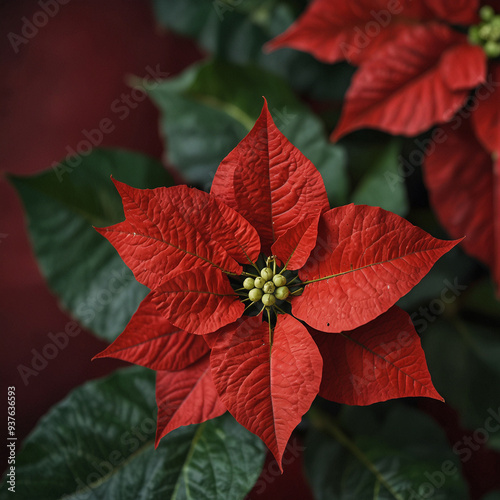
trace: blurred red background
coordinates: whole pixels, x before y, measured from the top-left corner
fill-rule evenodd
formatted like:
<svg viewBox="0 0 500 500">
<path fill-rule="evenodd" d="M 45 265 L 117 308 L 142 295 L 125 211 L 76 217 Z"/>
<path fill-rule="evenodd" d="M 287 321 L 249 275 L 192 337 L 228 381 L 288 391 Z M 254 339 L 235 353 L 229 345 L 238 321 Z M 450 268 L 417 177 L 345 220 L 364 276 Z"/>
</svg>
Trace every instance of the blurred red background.
<svg viewBox="0 0 500 500">
<path fill-rule="evenodd" d="M 18 365 L 30 366 L 34 350 L 40 351 L 48 340 L 47 334 L 61 332 L 72 318 L 60 310 L 57 299 L 48 289 L 37 267 L 28 238 L 21 204 L 14 190 L 5 179 L 5 172 L 20 175 L 32 174 L 47 168 L 67 155 L 84 138 L 83 131 L 97 128 L 101 120 L 112 116 L 111 103 L 130 91 L 125 82 L 128 75 L 146 76 L 148 67 L 173 75 L 204 55 L 190 41 L 170 33 L 161 32 L 155 25 L 149 2 L 132 0 L 73 0 L 59 6 L 59 11 L 25 43 L 18 43 L 23 27 L 40 9 L 39 3 L 32 0 L 0 3 L 0 151 L 2 155 L 0 185 L 0 261 L 2 266 L 0 287 L 1 353 L 0 374 L 5 386 L 16 385 L 16 423 L 18 440 L 22 440 L 46 411 L 84 381 L 105 375 L 121 364 L 112 360 L 91 363 L 90 359 L 106 345 L 86 331 L 71 339 L 68 346 L 36 376 L 30 376 L 26 386 L 18 372 Z M 158 133 L 158 115 L 152 104 L 144 99 L 122 120 L 114 120 L 115 130 L 104 136 L 102 146 L 128 148 L 160 158 L 164 150 Z M 268 498 L 312 498 L 301 473 L 301 460 L 294 460 L 281 477 L 272 474 L 264 495 Z M 499 483 L 495 472 L 500 464 L 498 455 L 478 453 L 468 466 L 468 475 L 476 493 L 481 494 Z M 461 436 L 453 411 L 441 412 L 430 402 L 428 410 L 436 416 L 447 430 L 451 440 Z M 264 470 L 271 470 L 269 458 Z M 6 459 L 2 456 L 2 471 Z"/>
</svg>

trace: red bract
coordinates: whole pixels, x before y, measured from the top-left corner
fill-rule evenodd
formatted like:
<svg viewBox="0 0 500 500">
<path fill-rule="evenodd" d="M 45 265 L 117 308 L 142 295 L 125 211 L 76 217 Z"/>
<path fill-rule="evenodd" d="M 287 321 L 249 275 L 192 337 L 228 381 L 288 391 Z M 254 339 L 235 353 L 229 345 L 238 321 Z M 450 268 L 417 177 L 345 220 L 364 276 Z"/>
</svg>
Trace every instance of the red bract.
<svg viewBox="0 0 500 500">
<path fill-rule="evenodd" d="M 97 357 L 111 356 L 159 370 L 157 380 L 158 426 L 157 439 L 181 425 L 202 422 L 227 410 L 245 427 L 263 439 L 280 464 L 288 438 L 318 393 L 341 403 L 366 404 L 404 396 L 426 396 L 440 399 L 430 380 L 420 342 L 408 315 L 393 304 L 421 280 L 436 260 L 458 242 L 437 240 L 398 216 L 378 208 L 351 205 L 330 210 L 320 173 L 275 127 L 266 104 L 253 129 L 220 165 L 210 195 L 184 186 L 141 191 L 115 181 L 123 200 L 126 221 L 98 231 L 110 240 L 137 278 L 151 289 L 123 334 Z"/>
<path fill-rule="evenodd" d="M 425 181 L 430 194 L 430 200 L 441 222 L 451 236 L 467 235 L 462 244 L 466 251 L 490 267 L 498 287 L 500 283 L 500 260 L 499 256 L 500 242 L 500 174 L 498 164 L 476 138 L 472 122 L 457 116 L 455 120 L 441 128 L 446 140 L 435 145 L 435 150 L 426 159 L 424 166 Z M 489 134 L 484 142 L 494 145 L 493 137 Z M 492 108 L 495 112 L 499 108 Z"/>
<path fill-rule="evenodd" d="M 465 35 L 454 29 L 449 25 L 477 23 L 478 2 L 465 0 L 461 2 L 416 0 L 387 0 L 355 2 L 344 0 L 316 0 L 299 20 L 284 33 L 268 44 L 270 49 L 288 46 L 309 52 L 325 62 L 335 62 L 345 59 L 359 66 L 348 92 L 340 121 L 332 136 L 335 141 L 347 133 L 366 127 L 377 128 L 394 134 L 412 136 L 429 129 L 434 124 L 447 122 L 463 106 L 470 90 L 486 80 L 486 54 L 480 46 L 470 45 Z"/>
</svg>

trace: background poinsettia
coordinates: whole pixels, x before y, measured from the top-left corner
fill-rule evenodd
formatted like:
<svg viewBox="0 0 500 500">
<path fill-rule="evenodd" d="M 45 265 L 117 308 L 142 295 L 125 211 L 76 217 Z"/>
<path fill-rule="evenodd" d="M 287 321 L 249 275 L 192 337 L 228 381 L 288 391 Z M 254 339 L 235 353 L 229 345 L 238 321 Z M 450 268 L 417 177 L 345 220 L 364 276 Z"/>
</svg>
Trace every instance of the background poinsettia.
<svg viewBox="0 0 500 500">
<path fill-rule="evenodd" d="M 473 127 L 480 141 L 491 154 L 498 153 L 498 64 L 494 59 L 498 56 L 497 35 L 493 33 L 495 22 L 500 25 L 500 17 L 495 17 L 495 4 L 484 3 L 481 11 L 479 1 L 454 4 L 447 2 L 370 2 L 364 5 L 341 1 L 313 1 L 304 14 L 284 33 L 267 44 L 268 49 L 291 47 L 309 52 L 320 60 L 330 63 L 346 60 L 358 66 L 346 95 L 340 119 L 331 137 L 336 141 L 346 134 L 365 127 L 380 129 L 396 135 L 413 136 L 426 131 L 435 125 L 454 121 L 450 126 L 445 125 L 441 133 L 455 135 L 454 131 L 472 114 Z M 466 183 L 454 183 L 455 175 L 449 175 L 446 190 L 441 183 L 439 193 L 432 198 L 445 227 L 452 234 L 457 234 L 457 217 L 470 229 L 464 248 L 490 266 L 498 284 L 498 267 L 495 259 L 498 235 L 495 222 L 491 242 L 486 249 L 475 236 L 489 222 L 481 221 L 478 212 L 483 212 L 483 219 L 498 211 L 498 177 L 491 167 L 481 178 L 491 177 L 491 182 L 475 188 L 475 197 L 494 200 L 488 204 L 488 210 L 471 208 L 472 213 L 459 215 L 441 207 L 444 198 L 471 199 Z M 428 179 L 432 179 L 430 189 L 435 190 L 443 179 L 440 166 L 430 158 L 427 164 Z M 466 164 L 471 139 L 455 152 L 463 157 L 454 161 L 455 169 L 463 161 L 461 168 L 470 171 L 466 175 L 472 177 L 474 167 L 467 169 Z M 453 137 L 443 145 L 437 144 L 438 150 L 445 151 L 455 141 Z M 467 126 L 457 133 L 465 137 Z M 469 27 L 468 37 L 463 31 Z"/>
<path fill-rule="evenodd" d="M 4 93 L 3 138 L 8 172 L 23 174 L 48 167 L 66 155 L 66 144 L 75 147 L 82 138 L 81 130 L 91 130 L 110 112 L 110 104 L 129 88 L 123 83 L 128 73 L 144 76 L 143 69 L 167 59 L 165 71 L 172 74 L 191 63 L 193 58 L 216 54 L 218 61 L 193 68 L 150 93 L 162 113 L 161 128 L 170 161 L 192 182 L 207 189 L 218 162 L 244 135 L 260 109 L 260 95 L 271 95 L 280 128 L 316 164 L 327 184 L 330 201 L 336 206 L 354 200 L 406 214 L 414 223 L 439 236 L 439 230 L 429 211 L 412 152 L 419 152 L 427 137 L 402 142 L 362 132 L 346 137 L 342 147 L 326 146 L 325 131 L 331 132 L 353 69 L 345 64 L 322 65 L 304 53 L 282 50 L 264 56 L 261 45 L 284 31 L 305 7 L 305 3 L 250 0 L 237 5 L 190 0 L 153 4 L 157 23 L 177 32 L 175 49 L 158 41 L 149 6 L 115 2 L 104 5 L 74 0 L 62 8 L 17 55 L 8 43 L 2 44 Z M 482 499 L 485 493 L 498 488 L 498 457 L 493 450 L 495 438 L 480 433 L 498 398 L 496 347 L 497 307 L 484 268 L 457 252 L 442 262 L 403 304 L 421 335 L 434 381 L 449 404 L 419 401 L 420 410 L 408 401 L 401 410 L 386 403 L 380 407 L 343 409 L 338 421 L 346 448 L 320 431 L 303 442 L 303 432 L 293 438 L 284 456 L 284 475 L 267 461 L 250 497 L 311 496 L 310 487 L 301 482 L 303 463 L 316 494 L 342 484 L 345 492 L 355 486 L 345 479 L 364 476 L 365 470 L 351 450 L 363 451 L 385 482 L 384 457 L 389 449 L 409 471 L 431 471 L 436 481 L 448 456 L 463 469 L 473 498 Z M 4 222 L 0 233 L 10 235 L 0 243 L 3 254 L 2 313 L 9 336 L 4 335 L 3 380 L 17 379 L 17 421 L 20 439 L 48 408 L 84 379 L 105 373 L 105 363 L 88 363 L 89 357 L 105 343 L 82 331 L 63 348 L 25 388 L 17 369 L 20 364 L 30 366 L 33 348 L 40 352 L 51 341 L 47 333 L 63 332 L 70 319 L 57 310 L 60 302 L 93 331 L 101 331 L 114 323 L 106 318 L 106 307 L 91 321 L 87 292 L 65 297 L 65 288 L 71 273 L 56 266 L 83 248 L 51 230 L 52 248 L 61 250 L 51 262 L 61 280 L 55 289 L 52 275 L 48 275 L 49 293 L 35 265 L 22 224 L 21 204 L 3 179 Z M 112 393 L 115 411 L 109 421 L 107 436 L 93 451 L 96 463 L 84 463 L 83 481 L 105 474 L 133 447 L 150 441 L 155 409 L 151 378 L 130 374 L 144 398 L 129 399 L 131 379 L 114 378 L 78 391 L 42 424 L 48 440 L 43 447 L 40 434 L 32 436 L 30 449 L 60 462 L 60 474 L 53 483 L 64 487 L 72 476 L 65 463 L 78 463 L 78 447 L 91 440 L 72 441 L 75 436 L 88 436 L 88 424 L 96 434 L 94 412 L 101 416 L 109 410 L 109 398 Z M 226 421 L 202 428 L 188 428 L 171 443 L 178 453 L 169 461 L 160 449 L 159 457 L 165 467 L 181 463 L 196 432 L 198 445 L 191 452 L 191 471 L 210 470 L 206 462 L 199 466 L 207 450 L 221 445 L 215 437 L 223 433 L 237 438 L 241 470 L 262 467 L 248 460 L 254 448 Z M 156 124 L 145 117 L 139 126 L 135 117 L 155 110 L 146 99 L 102 141 L 105 146 L 122 146 L 158 156 L 162 153 Z M 60 183 L 57 177 L 40 193 L 33 208 L 34 189 L 26 193 L 26 209 L 32 214 L 45 205 L 45 216 L 64 213 L 62 203 L 48 202 L 59 189 L 76 183 L 80 189 L 101 170 L 109 183 L 108 155 L 91 156 Z M 2 4 L 1 23 L 5 41 L 9 32 L 20 33 L 23 15 L 30 19 L 40 8 L 36 1 Z M 143 291 L 132 287 L 115 312 L 120 323 Z M 123 39 L 152 43 L 138 54 L 141 64 L 130 66 L 133 50 L 123 51 Z M 106 191 L 105 199 L 114 200 L 108 223 L 118 222 L 119 216 L 112 190 Z M 66 424 L 70 421 L 72 432 L 54 446 L 54 437 Z M 92 290 L 107 301 L 106 285 L 98 281 Z M 18 485 L 23 485 L 23 457 L 18 453 Z M 116 431 L 121 412 L 135 416 Z M 416 482 L 428 492 L 433 485 L 426 475 Z M 306 98 L 315 113 L 297 103 L 296 93 Z M 456 480 L 445 474 L 444 496 Z M 319 419 L 314 426 L 333 432 L 328 423 Z M 439 426 L 425 419 L 421 409 L 433 415 Z M 109 280 L 113 275 L 110 267 L 97 278 Z M 92 189 L 101 186 L 95 179 L 85 199 L 93 199 Z M 76 423 L 70 417 L 78 407 L 80 417 Z M 196 476 L 184 475 L 188 484 L 195 484 Z M 104 92 L 104 85 L 113 83 L 117 89 Z M 336 414 L 338 406 L 325 408 L 329 414 Z M 160 186 L 169 180 L 154 176 Z M 87 206 L 79 204 L 80 214 L 86 214 Z M 119 21 L 130 17 L 125 30 Z M 416 445 L 422 452 L 418 460 L 414 453 Z M 56 81 L 65 82 L 69 83 L 57 90 Z M 348 183 L 341 165 L 348 166 Z M 449 495 L 458 499 L 463 489 Z M 73 306 L 79 303 L 85 306 L 81 312 Z M 399 181 L 387 186 L 395 174 Z M 38 469 L 48 480 L 48 470 Z M 112 162 L 127 164 L 123 157 Z M 86 219 L 87 226 L 98 222 Z M 174 467 L 171 477 L 179 477 Z M 127 444 L 118 445 L 121 436 Z"/>
</svg>

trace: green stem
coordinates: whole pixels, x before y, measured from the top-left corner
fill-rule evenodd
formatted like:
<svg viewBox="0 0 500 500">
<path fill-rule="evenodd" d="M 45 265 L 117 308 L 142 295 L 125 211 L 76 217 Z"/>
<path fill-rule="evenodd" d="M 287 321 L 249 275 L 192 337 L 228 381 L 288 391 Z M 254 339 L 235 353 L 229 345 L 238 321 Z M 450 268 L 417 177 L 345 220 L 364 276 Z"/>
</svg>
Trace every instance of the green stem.
<svg viewBox="0 0 500 500">
<path fill-rule="evenodd" d="M 336 439 L 336 440 L 362 463 L 375 477 L 378 482 L 385 487 L 390 494 L 397 500 L 405 500 L 402 496 L 394 490 L 392 486 L 385 479 L 377 468 L 356 444 L 344 433 L 336 422 L 324 413 L 314 408 L 309 411 L 307 415 L 312 423 L 315 427 L 326 432 Z"/>
</svg>

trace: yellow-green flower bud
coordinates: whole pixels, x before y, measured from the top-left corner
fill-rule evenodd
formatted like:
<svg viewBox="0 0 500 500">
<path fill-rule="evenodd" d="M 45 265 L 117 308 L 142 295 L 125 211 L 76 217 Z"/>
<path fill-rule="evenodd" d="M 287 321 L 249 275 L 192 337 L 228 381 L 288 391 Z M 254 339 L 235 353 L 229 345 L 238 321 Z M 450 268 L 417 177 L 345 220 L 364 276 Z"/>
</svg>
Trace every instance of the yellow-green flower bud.
<svg viewBox="0 0 500 500">
<path fill-rule="evenodd" d="M 276 299 L 274 295 L 270 294 L 264 294 L 262 297 L 262 301 L 265 306 L 271 306 L 275 304 L 276 303 Z"/>
<path fill-rule="evenodd" d="M 261 270 L 261 274 L 262 278 L 266 281 L 270 281 L 272 279 L 274 274 L 271 268 L 267 267 Z"/>
<path fill-rule="evenodd" d="M 274 295 L 279 300 L 285 300 L 289 295 L 289 290 L 286 286 L 282 286 L 278 288 L 277 288 Z"/>
<path fill-rule="evenodd" d="M 263 288 L 264 285 L 266 281 L 264 278 L 260 277 L 256 278 L 255 277 L 254 284 L 255 287 L 260 289 Z"/>
<path fill-rule="evenodd" d="M 256 302 L 260 300 L 263 296 L 262 290 L 258 289 L 259 288 L 255 288 L 249 291 L 249 297 L 252 302 Z"/>
<path fill-rule="evenodd" d="M 495 58 L 500 56 L 500 44 L 493 42 L 490 41 L 485 44 L 484 49 L 484 50 L 486 54 L 489 58 Z"/>
<path fill-rule="evenodd" d="M 250 277 L 249 277 L 245 279 L 243 283 L 243 288 L 250 290 L 254 288 L 254 279 Z"/>
<path fill-rule="evenodd" d="M 267 281 L 269 282 L 266 282 L 263 288 L 264 293 L 271 294 L 274 292 L 276 287 L 272 281 Z"/>
<path fill-rule="evenodd" d="M 286 277 L 280 274 L 278 274 L 273 277 L 273 282 L 276 287 L 280 287 L 284 286 L 287 282 Z"/>
<path fill-rule="evenodd" d="M 480 9 L 479 14 L 481 19 L 486 22 L 490 21 L 494 18 L 495 14 L 495 13 L 494 9 L 490 6 L 486 5 L 487 6 L 484 6 Z"/>
</svg>

